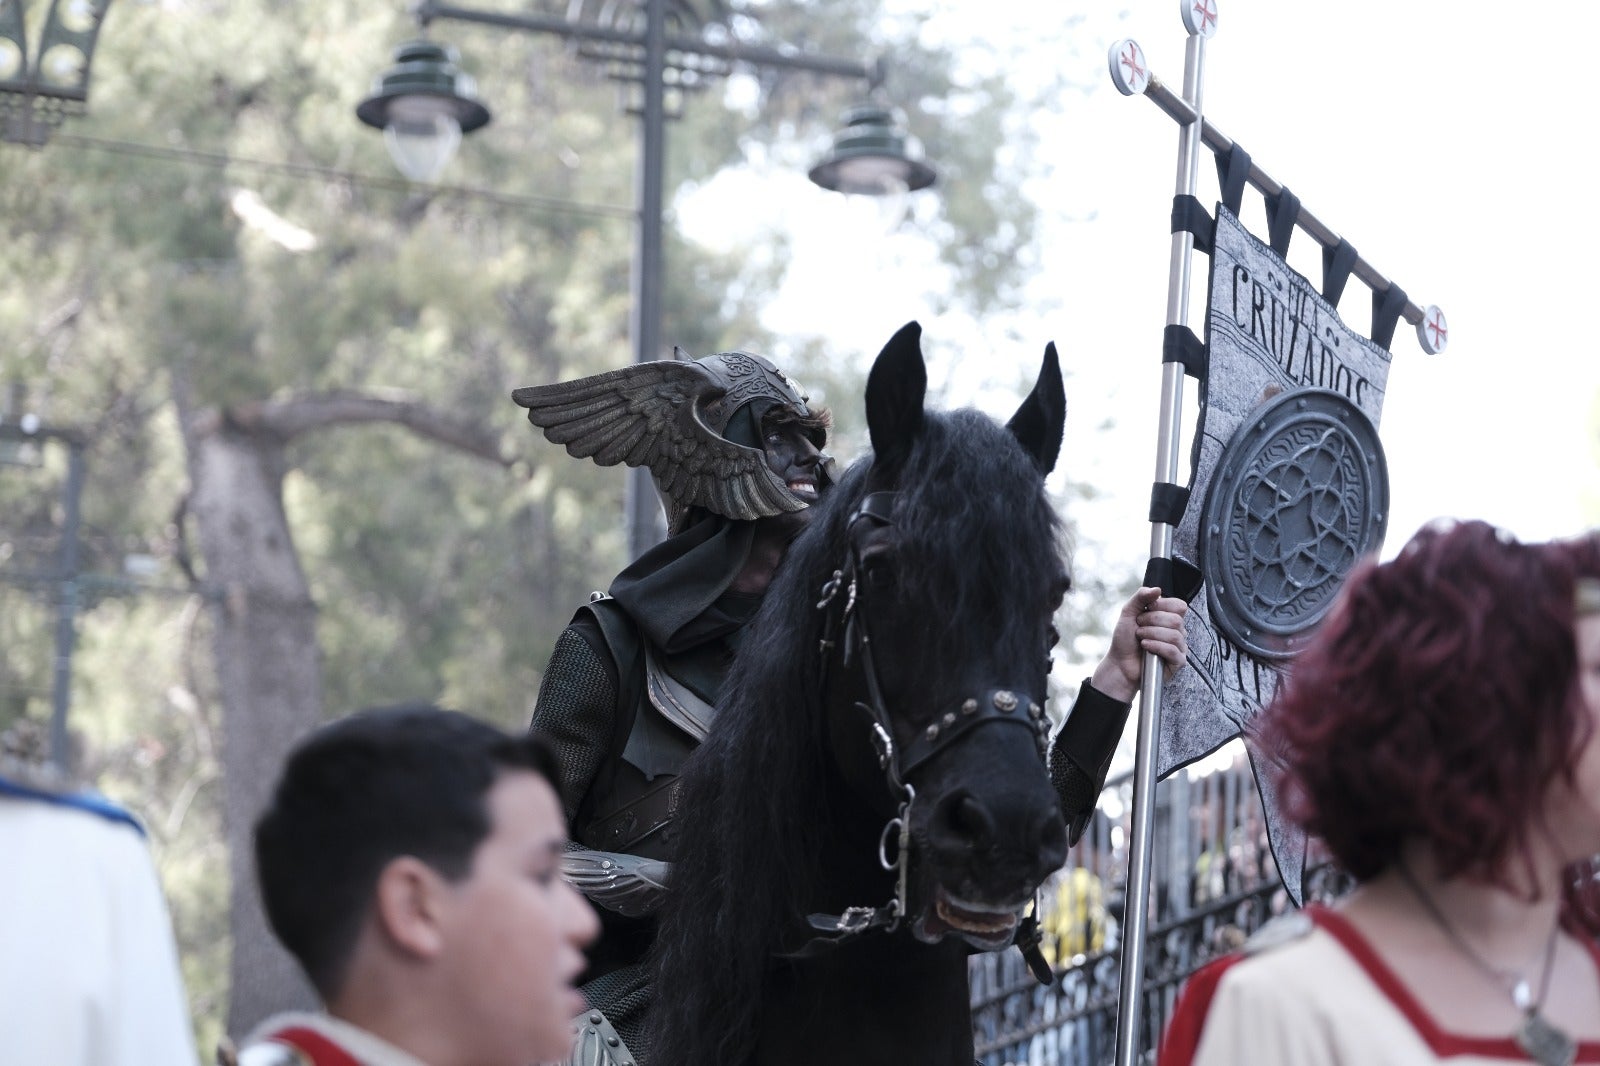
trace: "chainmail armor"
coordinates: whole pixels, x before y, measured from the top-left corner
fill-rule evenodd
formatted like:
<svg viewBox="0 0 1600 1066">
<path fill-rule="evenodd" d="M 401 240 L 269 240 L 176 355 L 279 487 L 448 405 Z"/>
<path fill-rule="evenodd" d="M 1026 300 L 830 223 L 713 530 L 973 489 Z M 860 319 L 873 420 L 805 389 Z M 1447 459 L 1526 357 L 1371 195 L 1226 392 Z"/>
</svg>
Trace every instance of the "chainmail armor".
<svg viewBox="0 0 1600 1066">
<path fill-rule="evenodd" d="M 646 1013 L 653 998 L 647 966 L 643 963 L 619 968 L 583 985 L 580 989 L 588 1002 L 603 1011 L 640 1066 L 648 1066 L 653 1052 L 648 1042 L 649 1030 Z"/>
<path fill-rule="evenodd" d="M 547 736 L 556 752 L 560 774 L 559 789 L 565 816 L 571 825 L 600 767 L 611 742 L 616 713 L 615 687 L 603 656 L 576 630 L 568 628 L 559 636 L 543 678 L 529 729 Z"/>
<path fill-rule="evenodd" d="M 1101 783 L 1080 768 L 1057 748 L 1052 748 L 1049 767 L 1051 780 L 1059 799 L 1062 816 L 1067 825 L 1069 844 L 1076 844 L 1088 822 L 1097 802 Z"/>
</svg>

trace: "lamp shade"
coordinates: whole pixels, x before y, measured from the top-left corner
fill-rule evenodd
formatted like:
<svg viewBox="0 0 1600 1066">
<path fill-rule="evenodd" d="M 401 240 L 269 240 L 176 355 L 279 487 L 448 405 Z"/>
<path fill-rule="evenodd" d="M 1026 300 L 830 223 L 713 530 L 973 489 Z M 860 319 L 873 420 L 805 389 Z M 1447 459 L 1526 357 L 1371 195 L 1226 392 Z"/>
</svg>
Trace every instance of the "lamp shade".
<svg viewBox="0 0 1600 1066">
<path fill-rule="evenodd" d="M 836 133 L 831 152 L 809 172 L 809 180 L 826 189 L 854 195 L 891 196 L 928 187 L 937 179 L 933 168 L 914 155 L 905 133 L 898 126 L 888 108 L 874 103 L 866 103 L 847 110 L 842 117 L 842 128 Z"/>
<path fill-rule="evenodd" d="M 377 79 L 371 96 L 356 107 L 356 114 L 363 123 L 383 130 L 387 147 L 398 168 L 411 180 L 429 182 L 435 180 L 455 153 L 462 135 L 488 124 L 491 113 L 477 100 L 474 79 L 458 70 L 454 50 L 427 40 L 414 40 L 396 48 L 394 64 Z"/>
</svg>

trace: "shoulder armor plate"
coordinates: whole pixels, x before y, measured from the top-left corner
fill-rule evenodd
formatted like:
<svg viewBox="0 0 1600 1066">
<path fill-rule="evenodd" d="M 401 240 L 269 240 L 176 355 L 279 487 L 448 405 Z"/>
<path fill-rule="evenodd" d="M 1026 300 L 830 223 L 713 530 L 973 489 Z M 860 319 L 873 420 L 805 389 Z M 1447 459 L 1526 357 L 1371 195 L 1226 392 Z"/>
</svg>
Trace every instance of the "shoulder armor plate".
<svg viewBox="0 0 1600 1066">
<path fill-rule="evenodd" d="M 636 1066 L 636 1060 L 611 1023 L 599 1009 L 589 1009 L 574 1021 L 574 1040 L 569 1066 Z"/>
</svg>

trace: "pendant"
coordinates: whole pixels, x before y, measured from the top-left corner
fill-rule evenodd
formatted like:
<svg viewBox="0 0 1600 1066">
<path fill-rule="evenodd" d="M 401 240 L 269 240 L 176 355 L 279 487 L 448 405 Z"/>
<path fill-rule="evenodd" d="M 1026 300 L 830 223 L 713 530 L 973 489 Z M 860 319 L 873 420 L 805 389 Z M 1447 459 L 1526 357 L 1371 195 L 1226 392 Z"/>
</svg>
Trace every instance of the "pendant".
<svg viewBox="0 0 1600 1066">
<path fill-rule="evenodd" d="M 1516 1043 L 1535 1061 L 1544 1066 L 1572 1066 L 1576 1058 L 1577 1044 L 1569 1035 L 1544 1020 L 1536 1010 L 1529 1010 L 1516 1034 Z"/>
<path fill-rule="evenodd" d="M 1526 978 L 1522 977 L 1515 982 L 1511 993 L 1514 1006 L 1525 1014 L 1529 1013 L 1533 1006 L 1533 999 L 1531 989 Z"/>
</svg>

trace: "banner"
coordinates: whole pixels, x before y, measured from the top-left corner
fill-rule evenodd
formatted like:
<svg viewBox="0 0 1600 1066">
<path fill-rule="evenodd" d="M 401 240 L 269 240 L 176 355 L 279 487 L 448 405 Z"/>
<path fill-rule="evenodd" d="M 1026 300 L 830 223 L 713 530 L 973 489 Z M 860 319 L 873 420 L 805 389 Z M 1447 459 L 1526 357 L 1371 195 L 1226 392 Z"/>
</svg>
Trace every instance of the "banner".
<svg viewBox="0 0 1600 1066">
<path fill-rule="evenodd" d="M 1156 770 L 1164 777 L 1243 733 L 1261 793 L 1271 847 L 1288 891 L 1300 902 L 1305 851 L 1304 836 L 1279 817 L 1274 775 L 1248 733 L 1248 724 L 1270 700 L 1293 656 L 1331 607 L 1339 587 L 1360 557 L 1380 549 L 1388 513 L 1388 470 L 1377 432 L 1391 357 L 1383 347 L 1348 329 L 1314 285 L 1248 232 L 1224 205 L 1217 205 L 1204 342 L 1209 362 L 1201 381 L 1187 508 L 1174 533 L 1173 554 L 1200 567 L 1205 583 L 1187 618 L 1188 665 L 1165 684 Z"/>
</svg>

